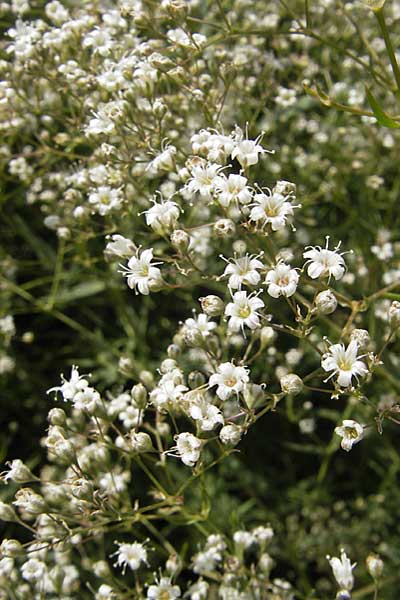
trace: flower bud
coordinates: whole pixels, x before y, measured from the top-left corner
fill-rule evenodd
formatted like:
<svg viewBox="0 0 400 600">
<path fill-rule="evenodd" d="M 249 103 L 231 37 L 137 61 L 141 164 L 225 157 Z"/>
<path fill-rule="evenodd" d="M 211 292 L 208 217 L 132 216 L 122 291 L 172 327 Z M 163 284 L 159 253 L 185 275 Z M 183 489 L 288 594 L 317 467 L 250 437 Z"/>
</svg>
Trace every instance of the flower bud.
<svg viewBox="0 0 400 600">
<path fill-rule="evenodd" d="M 351 341 L 355 341 L 357 344 L 359 349 L 361 350 L 365 350 L 370 345 L 371 339 L 368 331 L 364 329 L 354 329 L 351 334 L 350 339 Z"/>
<path fill-rule="evenodd" d="M 223 314 L 225 307 L 224 303 L 221 298 L 215 295 L 210 295 L 200 298 L 199 300 L 201 304 L 202 310 L 207 316 L 214 317 L 219 316 Z"/>
<path fill-rule="evenodd" d="M 153 375 L 150 371 L 144 370 L 140 372 L 139 377 L 140 382 L 147 388 L 150 388 L 154 386 L 154 377 Z"/>
<path fill-rule="evenodd" d="M 16 459 L 11 462 L 6 464 L 9 465 L 9 471 L 4 475 L 2 477 L 5 483 L 6 482 L 11 479 L 13 482 L 22 484 L 37 479 L 26 465 L 19 459 Z"/>
<path fill-rule="evenodd" d="M 160 367 L 160 371 L 164 374 L 169 372 L 177 368 L 177 364 L 175 360 L 171 358 L 169 358 L 162 361 Z"/>
<path fill-rule="evenodd" d="M 133 372 L 134 366 L 131 357 L 127 356 L 121 356 L 119 360 L 118 366 L 119 370 L 124 376 L 131 377 Z"/>
<path fill-rule="evenodd" d="M 318 312 L 323 315 L 331 314 L 336 310 L 337 306 L 337 300 L 335 296 L 331 290 L 326 290 L 319 293 L 318 294 L 315 300 L 315 305 Z"/>
<path fill-rule="evenodd" d="M 12 507 L 5 503 L 1 501 L 0 502 L 0 520 L 7 522 L 12 522 L 17 521 L 17 517 L 15 512 Z"/>
<path fill-rule="evenodd" d="M 258 565 L 263 574 L 268 576 L 272 569 L 274 565 L 274 561 L 268 553 L 263 553 L 260 557 Z"/>
<path fill-rule="evenodd" d="M 195 389 L 201 386 L 206 382 L 204 374 L 199 371 L 193 371 L 189 373 L 188 378 L 188 382 L 191 389 Z"/>
<path fill-rule="evenodd" d="M 281 377 L 280 382 L 281 388 L 284 393 L 293 395 L 297 395 L 302 391 L 303 387 L 303 382 L 301 378 L 297 375 L 293 373 L 289 373 Z"/>
<path fill-rule="evenodd" d="M 213 229 L 215 233 L 218 237 L 230 237 L 235 231 L 235 226 L 234 222 L 230 219 L 220 219 L 214 223 Z"/>
<path fill-rule="evenodd" d="M 180 355 L 181 351 L 180 347 L 176 344 L 170 344 L 167 349 L 167 353 L 168 357 L 173 359 L 176 360 Z"/>
<path fill-rule="evenodd" d="M 373 579 L 379 579 L 382 573 L 384 565 L 383 561 L 378 554 L 371 554 L 367 557 L 366 562 L 367 570 Z"/>
<path fill-rule="evenodd" d="M 362 0 L 363 4 L 370 8 L 371 9 L 375 12 L 381 10 L 385 4 L 386 0 Z"/>
<path fill-rule="evenodd" d="M 261 328 L 259 335 L 260 335 L 260 343 L 263 348 L 271 344 L 275 339 L 277 335 L 273 328 L 269 326 L 266 326 Z"/>
<path fill-rule="evenodd" d="M 147 405 L 148 394 L 145 386 L 141 383 L 140 383 L 133 386 L 131 390 L 131 396 L 134 402 L 136 407 L 139 408 L 144 409 Z"/>
<path fill-rule="evenodd" d="M 147 433 L 143 432 L 137 432 L 133 431 L 130 435 L 130 444 L 133 451 L 139 453 L 150 452 L 153 448 L 151 437 Z"/>
<path fill-rule="evenodd" d="M 220 431 L 219 436 L 223 444 L 236 445 L 240 441 L 242 433 L 241 429 L 239 426 L 232 424 L 228 424 L 223 427 Z"/>
<path fill-rule="evenodd" d="M 49 412 L 47 417 L 50 424 L 53 425 L 64 426 L 67 418 L 64 410 L 59 408 L 54 408 L 49 411 Z"/>
<path fill-rule="evenodd" d="M 396 328 L 400 326 L 400 302 L 396 301 L 393 301 L 389 309 L 389 321 L 392 328 Z"/>
<path fill-rule="evenodd" d="M 190 237 L 185 231 L 180 229 L 175 229 L 172 233 L 170 237 L 171 244 L 174 248 L 182 253 L 186 252 L 190 243 Z"/>
<path fill-rule="evenodd" d="M 0 557 L 15 557 L 23 553 L 24 549 L 22 545 L 18 540 L 14 539 L 5 539 L 1 542 L 0 549 Z"/>
</svg>

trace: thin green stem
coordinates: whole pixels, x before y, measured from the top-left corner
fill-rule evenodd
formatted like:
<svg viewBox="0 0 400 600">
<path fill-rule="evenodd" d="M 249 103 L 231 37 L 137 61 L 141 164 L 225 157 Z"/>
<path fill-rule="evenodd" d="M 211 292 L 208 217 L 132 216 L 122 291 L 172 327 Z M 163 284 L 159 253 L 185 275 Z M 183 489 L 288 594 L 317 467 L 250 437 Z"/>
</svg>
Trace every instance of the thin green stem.
<svg viewBox="0 0 400 600">
<path fill-rule="evenodd" d="M 374 12 L 383 36 L 391 65 L 396 82 L 397 86 L 397 91 L 400 91 L 400 70 L 398 65 L 393 47 L 388 29 L 386 23 L 384 15 L 383 8 L 375 11 Z"/>
</svg>

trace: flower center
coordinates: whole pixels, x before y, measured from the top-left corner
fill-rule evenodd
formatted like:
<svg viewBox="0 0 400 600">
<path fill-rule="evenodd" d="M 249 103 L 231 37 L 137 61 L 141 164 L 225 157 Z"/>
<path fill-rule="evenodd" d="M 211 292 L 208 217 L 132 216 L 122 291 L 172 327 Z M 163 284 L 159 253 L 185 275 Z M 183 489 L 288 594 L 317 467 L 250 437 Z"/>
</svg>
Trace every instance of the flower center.
<svg viewBox="0 0 400 600">
<path fill-rule="evenodd" d="M 250 315 L 251 311 L 251 309 L 249 305 L 246 305 L 239 309 L 239 316 L 244 319 L 248 317 Z"/>
<path fill-rule="evenodd" d="M 225 385 L 229 387 L 234 387 L 234 386 L 237 382 L 238 381 L 234 378 L 230 378 L 232 379 L 226 379 L 225 381 Z"/>
<path fill-rule="evenodd" d="M 354 439 L 355 439 L 358 437 L 358 433 L 356 429 L 353 427 L 347 427 L 346 430 L 346 435 L 351 438 Z"/>
</svg>

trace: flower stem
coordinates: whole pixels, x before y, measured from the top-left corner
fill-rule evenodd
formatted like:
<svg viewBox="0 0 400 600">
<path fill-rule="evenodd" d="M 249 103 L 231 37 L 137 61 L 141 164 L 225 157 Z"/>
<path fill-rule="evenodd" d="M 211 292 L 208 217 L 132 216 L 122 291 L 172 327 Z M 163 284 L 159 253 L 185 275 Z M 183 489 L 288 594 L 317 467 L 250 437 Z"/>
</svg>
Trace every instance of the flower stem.
<svg viewBox="0 0 400 600">
<path fill-rule="evenodd" d="M 400 92 L 400 71 L 390 37 L 383 12 L 383 8 L 375 11 L 374 12 L 383 36 L 388 54 L 397 86 L 397 91 Z"/>
</svg>

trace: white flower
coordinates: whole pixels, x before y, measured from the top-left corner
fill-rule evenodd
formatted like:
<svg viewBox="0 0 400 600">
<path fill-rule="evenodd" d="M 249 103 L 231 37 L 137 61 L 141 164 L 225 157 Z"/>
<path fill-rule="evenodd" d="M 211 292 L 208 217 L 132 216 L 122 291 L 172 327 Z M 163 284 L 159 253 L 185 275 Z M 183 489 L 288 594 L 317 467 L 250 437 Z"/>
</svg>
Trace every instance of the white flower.
<svg viewBox="0 0 400 600">
<path fill-rule="evenodd" d="M 199 332 L 204 338 L 208 336 L 212 330 L 213 330 L 217 327 L 217 323 L 210 321 L 208 316 L 204 313 L 200 313 L 196 318 L 189 318 L 185 320 L 185 327 L 196 332 Z"/>
<path fill-rule="evenodd" d="M 200 453 L 202 444 L 201 440 L 192 434 L 186 432 L 177 435 L 176 440 L 177 444 L 176 445 L 177 451 L 183 463 L 188 466 L 194 466 L 200 457 Z"/>
<path fill-rule="evenodd" d="M 99 487 L 103 490 L 108 494 L 117 496 L 127 488 L 127 484 L 130 480 L 131 476 L 129 471 L 121 471 L 121 469 L 117 467 L 109 472 L 102 475 L 99 480 Z"/>
<path fill-rule="evenodd" d="M 142 295 L 148 295 L 150 291 L 149 284 L 159 283 L 161 280 L 161 271 L 154 265 L 163 264 L 159 262 L 152 264 L 153 254 L 153 248 L 142 251 L 141 253 L 137 252 L 137 255 L 130 258 L 128 262 L 127 266 L 121 265 L 119 266 L 124 270 L 120 271 L 127 279 L 128 286 L 132 289 L 137 289 Z"/>
<path fill-rule="evenodd" d="M 349 419 L 342 420 L 342 425 L 335 428 L 335 433 L 341 437 L 342 437 L 341 444 L 342 449 L 349 451 L 351 450 L 353 445 L 359 442 L 363 437 L 363 427 L 357 422 L 353 420 Z"/>
<path fill-rule="evenodd" d="M 86 387 L 82 390 L 77 392 L 74 396 L 72 400 L 74 407 L 78 410 L 85 411 L 89 413 L 93 413 L 100 404 L 100 395 L 94 388 L 90 387 Z"/>
<path fill-rule="evenodd" d="M 248 368 L 236 366 L 229 361 L 218 366 L 217 373 L 210 376 L 209 383 L 209 387 L 218 386 L 216 393 L 219 398 L 224 401 L 230 397 L 234 393 L 238 394 L 244 390 L 245 386 L 249 381 Z"/>
<path fill-rule="evenodd" d="M 174 409 L 178 409 L 182 401 L 183 395 L 188 389 L 187 387 L 181 384 L 176 384 L 173 379 L 163 378 L 159 383 L 159 384 L 150 394 L 150 401 L 156 406 L 158 410 Z"/>
<path fill-rule="evenodd" d="M 351 591 L 353 587 L 354 583 L 354 578 L 352 572 L 356 564 L 351 565 L 350 561 L 343 549 L 342 548 L 340 559 L 336 557 L 330 558 L 332 557 L 327 556 L 327 560 L 329 561 L 331 567 L 335 578 L 340 589 L 344 591 Z"/>
<path fill-rule="evenodd" d="M 138 570 L 142 562 L 147 564 L 147 551 L 143 544 L 138 542 L 126 543 L 115 542 L 120 548 L 113 554 L 110 556 L 117 556 L 117 560 L 114 566 L 118 566 L 122 567 L 122 571 L 124 574 L 127 566 L 131 569 Z"/>
<path fill-rule="evenodd" d="M 267 273 L 265 281 L 268 286 L 267 293 L 274 298 L 277 298 L 282 295 L 288 297 L 292 296 L 296 291 L 299 279 L 299 275 L 297 271 L 286 264 L 281 263 Z"/>
<path fill-rule="evenodd" d="M 252 165 L 257 164 L 259 158 L 259 154 L 263 154 L 267 152 L 259 143 L 261 139 L 263 134 L 261 134 L 256 140 L 240 139 L 236 143 L 231 153 L 232 159 L 237 159 L 241 166 L 245 169 Z"/>
<path fill-rule="evenodd" d="M 282 229 L 286 226 L 287 217 L 293 215 L 293 209 L 298 207 L 299 205 L 294 206 L 288 200 L 291 196 L 286 196 L 276 192 L 271 192 L 267 190 L 268 194 L 263 192 L 255 195 L 254 200 L 250 214 L 250 220 L 255 221 L 263 221 L 263 226 L 270 224 L 273 231 L 277 231 Z"/>
<path fill-rule="evenodd" d="M 154 204 L 149 210 L 145 211 L 147 225 L 157 232 L 157 231 L 161 232 L 168 231 L 174 228 L 178 220 L 180 212 L 179 206 L 176 203 L 169 200 L 158 203 L 153 199 Z"/>
<path fill-rule="evenodd" d="M 342 255 L 337 252 L 340 246 L 340 242 L 333 251 L 328 249 L 329 241 L 329 236 L 327 236 L 325 249 L 320 247 L 321 246 L 311 247 L 302 254 L 304 258 L 308 259 L 305 264 L 309 263 L 307 270 L 308 275 L 313 279 L 323 276 L 333 277 L 337 280 L 341 279 L 344 274 L 346 266 Z"/>
<path fill-rule="evenodd" d="M 228 207 L 233 202 L 246 205 L 251 201 L 252 197 L 251 189 L 247 185 L 248 179 L 238 174 L 231 174 L 227 177 L 223 174 L 216 178 L 215 189 L 218 195 L 218 202 L 224 207 Z"/>
<path fill-rule="evenodd" d="M 201 161 L 200 163 L 193 166 L 191 170 L 191 179 L 186 183 L 186 188 L 190 193 L 194 193 L 198 192 L 199 194 L 207 199 L 209 199 L 214 191 L 214 187 L 218 180 L 217 177 L 221 168 L 221 166 L 215 163 L 209 163 L 205 161 Z"/>
<path fill-rule="evenodd" d="M 209 585 L 205 580 L 199 579 L 198 581 L 190 586 L 185 595 L 191 600 L 207 600 L 209 589 Z"/>
<path fill-rule="evenodd" d="M 73 400 L 74 396 L 79 392 L 83 390 L 88 387 L 89 383 L 86 379 L 84 379 L 85 376 L 79 374 L 78 368 L 76 366 L 72 366 L 70 380 L 66 380 L 62 374 L 61 376 L 62 384 L 63 385 L 51 388 L 46 392 L 49 393 L 54 391 L 56 392 L 60 391 L 63 397 L 63 401 Z"/>
<path fill-rule="evenodd" d="M 177 151 L 176 147 L 171 145 L 167 145 L 162 151 L 162 152 L 155 157 L 148 165 L 148 169 L 155 173 L 159 173 L 161 171 L 169 171 L 173 169 L 175 165 L 175 156 Z"/>
<path fill-rule="evenodd" d="M 121 206 L 123 201 L 123 197 L 120 189 L 115 189 L 108 186 L 101 186 L 89 194 L 88 201 L 100 215 L 104 216 L 114 209 L 119 209 Z"/>
<path fill-rule="evenodd" d="M 21 573 L 24 580 L 31 581 L 39 581 L 45 576 L 46 572 L 46 564 L 43 562 L 35 558 L 31 558 L 23 564 L 21 568 Z"/>
<path fill-rule="evenodd" d="M 13 481 L 17 483 L 25 483 L 37 479 L 31 472 L 29 468 L 19 459 L 15 459 L 11 462 L 7 462 L 7 466 L 9 466 L 9 471 L 1 474 L 0 477 L 6 484 L 8 480 Z"/>
<path fill-rule="evenodd" d="M 358 351 L 358 346 L 354 340 L 349 343 L 347 350 L 343 344 L 335 344 L 330 347 L 327 353 L 322 356 L 321 366 L 326 372 L 333 371 L 332 375 L 327 380 L 336 375 L 339 386 L 345 388 L 351 385 L 352 376 L 365 375 L 368 370 L 364 362 L 358 359 L 357 355 Z"/>
<path fill-rule="evenodd" d="M 246 254 L 245 256 L 229 260 L 222 277 L 229 276 L 228 285 L 231 289 L 241 289 L 241 285 L 244 284 L 254 286 L 258 284 L 261 278 L 261 277 L 257 270 L 264 268 L 263 264 L 257 257 Z M 225 260 L 223 256 L 220 257 Z"/>
<path fill-rule="evenodd" d="M 104 253 L 107 257 L 111 257 L 115 256 L 121 258 L 127 258 L 133 255 L 131 254 L 136 251 L 136 247 L 134 243 L 129 239 L 122 236 L 118 234 L 111 235 L 106 238 L 112 240 L 107 243 Z"/>
<path fill-rule="evenodd" d="M 164 577 L 160 577 L 162 578 L 153 585 L 149 586 L 147 593 L 147 598 L 153 600 L 174 600 L 181 597 L 181 591 L 178 585 L 172 585 L 170 578 Z"/>
<path fill-rule="evenodd" d="M 225 309 L 225 315 L 230 317 L 228 325 L 229 330 L 236 332 L 241 329 L 244 333 L 244 326 L 246 326 L 253 330 L 260 326 L 260 316 L 257 310 L 264 307 L 264 303 L 259 297 L 252 295 L 248 296 L 246 291 L 238 291 L 233 296 L 233 302 L 228 303 Z"/>
<path fill-rule="evenodd" d="M 219 409 L 202 395 L 200 394 L 191 399 L 187 411 L 189 416 L 197 422 L 198 422 L 202 431 L 210 431 L 218 424 L 224 424 L 224 419 Z"/>
</svg>

